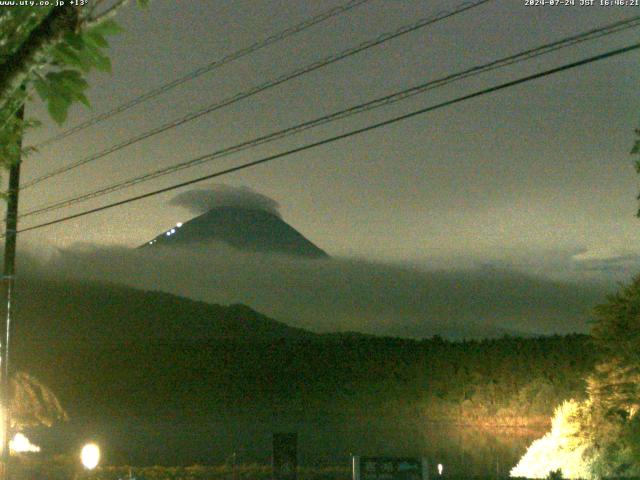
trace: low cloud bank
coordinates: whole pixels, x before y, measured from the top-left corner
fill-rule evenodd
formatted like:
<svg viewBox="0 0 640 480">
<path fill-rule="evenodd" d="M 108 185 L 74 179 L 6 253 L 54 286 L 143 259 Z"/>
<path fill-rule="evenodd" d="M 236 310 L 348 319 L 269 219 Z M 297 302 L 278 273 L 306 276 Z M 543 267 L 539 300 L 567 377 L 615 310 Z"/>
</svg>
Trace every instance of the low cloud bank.
<svg viewBox="0 0 640 480">
<path fill-rule="evenodd" d="M 438 334 L 453 338 L 485 337 L 506 334 L 550 334 L 588 331 L 592 309 L 612 290 L 600 284 L 580 284 L 546 279 L 502 268 L 486 267 L 450 270 L 391 265 L 352 259 L 303 260 L 277 255 L 243 253 L 221 244 L 187 248 L 147 249 L 104 248 L 81 246 L 61 251 L 42 261 L 30 256 L 21 267 L 27 274 L 51 278 L 72 278 L 119 283 L 146 290 L 159 290 L 212 303 L 244 303 L 261 312 L 291 325 L 321 332 L 349 330 L 374 334 L 421 338 Z"/>
</svg>

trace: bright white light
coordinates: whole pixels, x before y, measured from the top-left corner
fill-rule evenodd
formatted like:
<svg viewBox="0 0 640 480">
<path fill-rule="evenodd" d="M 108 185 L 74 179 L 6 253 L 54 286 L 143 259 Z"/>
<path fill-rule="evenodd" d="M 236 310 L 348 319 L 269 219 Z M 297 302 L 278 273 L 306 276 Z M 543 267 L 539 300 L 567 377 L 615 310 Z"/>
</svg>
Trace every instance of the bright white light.
<svg viewBox="0 0 640 480">
<path fill-rule="evenodd" d="M 437 466 L 438 474 L 441 475 L 442 475 L 443 470 L 443 466 L 442 464 L 438 464 Z"/>
<path fill-rule="evenodd" d="M 83 465 L 86 469 L 91 470 L 95 468 L 98 464 L 100 459 L 100 450 L 98 446 L 94 443 L 90 443 L 85 445 L 82 449 L 81 454 L 81 461 Z"/>
<path fill-rule="evenodd" d="M 179 228 L 182 227 L 183 223 L 179 222 L 175 225 Z"/>
<path fill-rule="evenodd" d="M 517 465 L 510 472 L 510 477 L 547 478 L 550 472 L 561 470 L 563 478 L 594 478 L 591 469 L 591 464 L 595 458 L 588 453 L 593 449 L 589 441 L 579 435 L 580 429 L 579 418 L 584 415 L 583 411 L 589 408 L 588 401 L 581 402 L 569 400 L 557 407 L 553 416 L 551 431 L 532 443 Z"/>
<path fill-rule="evenodd" d="M 175 227 L 174 229 L 173 227 L 170 231 L 171 234 L 174 234 L 176 231 Z"/>
<path fill-rule="evenodd" d="M 28 439 L 24 434 L 20 433 L 16 433 L 14 437 L 9 442 L 10 451 L 18 453 L 19 452 L 40 452 L 40 447 L 33 444 Z"/>
<path fill-rule="evenodd" d="M 167 234 L 165 235 L 170 236 L 171 234 L 171 232 L 169 231 L 165 233 Z"/>
</svg>

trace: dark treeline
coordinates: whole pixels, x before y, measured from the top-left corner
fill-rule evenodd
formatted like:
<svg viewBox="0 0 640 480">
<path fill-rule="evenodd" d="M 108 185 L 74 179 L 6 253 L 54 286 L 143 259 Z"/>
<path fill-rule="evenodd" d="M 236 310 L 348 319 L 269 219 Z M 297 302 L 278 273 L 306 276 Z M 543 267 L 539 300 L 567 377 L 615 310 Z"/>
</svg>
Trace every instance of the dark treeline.
<svg viewBox="0 0 640 480">
<path fill-rule="evenodd" d="M 322 335 L 290 327 L 238 304 L 228 307 L 203 303 L 159 292 L 149 292 L 113 285 L 45 281 L 33 278 L 20 290 L 25 296 L 18 299 L 18 313 L 14 352 L 17 366 L 34 375 L 54 390 L 71 417 L 85 417 L 166 415 L 192 417 L 212 415 L 286 415 L 298 419 L 330 414 L 357 417 L 393 412 L 419 419 L 467 424 L 521 426 L 548 422 L 553 409 L 565 399 L 583 396 L 584 378 L 596 362 L 587 336 L 578 335 L 535 338 L 512 338 L 450 342 L 437 337 L 421 341 L 346 333 Z"/>
<path fill-rule="evenodd" d="M 172 343 L 129 344 L 118 347 L 76 349 L 72 354 L 61 355 L 53 350 L 37 357 L 21 359 L 22 366 L 51 386 L 71 415 L 93 418 L 104 415 L 118 417 L 170 416 L 201 417 L 227 415 L 277 415 L 303 419 L 345 415 L 362 418 L 390 413 L 409 418 L 484 426 L 528 426 L 548 423 L 554 407 L 565 399 L 583 397 L 584 379 L 594 362 L 585 336 L 518 338 L 450 343 L 438 338 L 421 341 L 387 338 L 333 335 L 301 340 L 244 341 L 224 340 Z"/>
</svg>

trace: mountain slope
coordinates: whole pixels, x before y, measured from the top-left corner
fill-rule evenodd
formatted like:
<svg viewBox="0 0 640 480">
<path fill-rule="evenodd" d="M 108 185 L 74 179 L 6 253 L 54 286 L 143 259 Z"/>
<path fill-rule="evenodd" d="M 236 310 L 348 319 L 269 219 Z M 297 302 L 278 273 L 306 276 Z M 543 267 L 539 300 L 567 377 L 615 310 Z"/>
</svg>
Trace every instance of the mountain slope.
<svg viewBox="0 0 640 480">
<path fill-rule="evenodd" d="M 17 345 L 27 348 L 42 346 L 53 348 L 75 349 L 85 346 L 122 345 L 163 341 L 250 340 L 269 341 L 284 338 L 305 338 L 315 335 L 304 330 L 292 327 L 267 317 L 242 304 L 226 306 L 195 301 L 183 297 L 155 291 L 145 291 L 119 285 L 73 281 L 45 281 L 38 278 L 23 278 L 17 289 L 15 332 L 14 339 Z"/>
<path fill-rule="evenodd" d="M 220 241 L 240 250 L 269 253 L 279 253 L 311 258 L 321 258 L 329 256 L 324 251 L 307 239 L 299 232 L 275 214 L 267 211 L 229 206 L 215 208 L 178 226 L 160 235 L 142 246 L 147 247 L 182 245 L 215 241 Z"/>
</svg>

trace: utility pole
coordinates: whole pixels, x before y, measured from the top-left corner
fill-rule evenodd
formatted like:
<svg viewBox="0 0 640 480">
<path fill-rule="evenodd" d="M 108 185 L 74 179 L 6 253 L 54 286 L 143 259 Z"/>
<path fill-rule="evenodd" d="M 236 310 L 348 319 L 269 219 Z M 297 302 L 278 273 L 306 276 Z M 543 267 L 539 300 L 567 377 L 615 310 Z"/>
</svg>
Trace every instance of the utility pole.
<svg viewBox="0 0 640 480">
<path fill-rule="evenodd" d="M 15 267 L 19 192 L 21 155 L 19 153 L 17 158 L 12 160 L 9 172 L 9 182 L 7 196 L 7 207 L 5 239 L 3 281 L 5 306 L 4 328 L 0 332 L 4 331 L 0 344 L 0 407 L 3 413 L 1 446 L 2 452 L 2 480 L 9 480 L 9 461 L 10 457 L 9 444 L 11 423 L 10 402 L 11 404 L 10 384 L 9 351 L 12 321 L 12 302 L 15 280 Z M 17 113 L 19 123 L 18 128 L 23 129 L 21 124 L 24 117 L 24 104 Z M 18 143 L 18 149 L 22 149 L 22 132 L 20 132 Z"/>
</svg>

